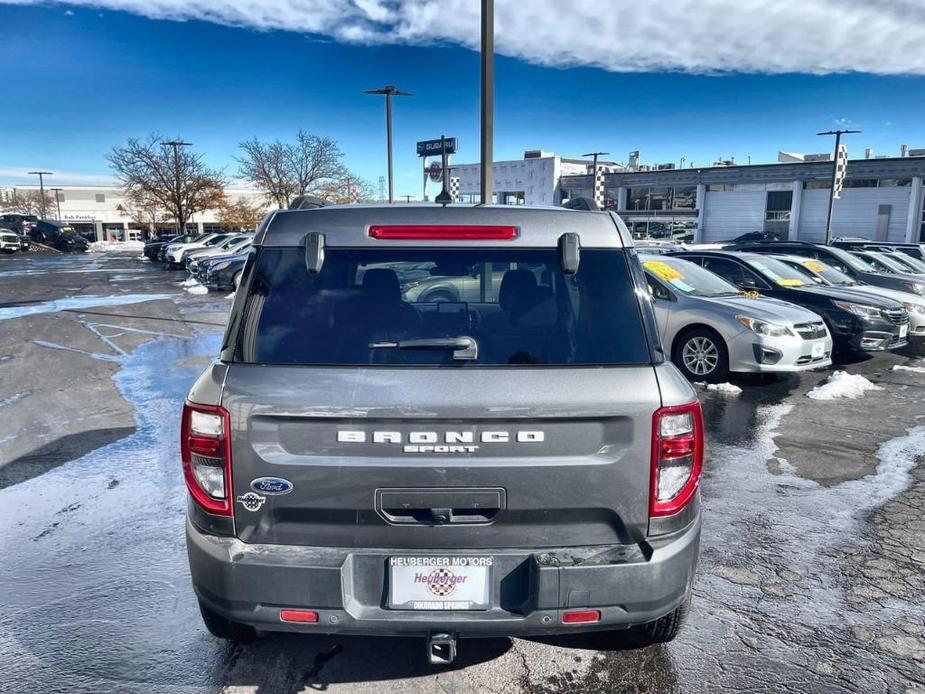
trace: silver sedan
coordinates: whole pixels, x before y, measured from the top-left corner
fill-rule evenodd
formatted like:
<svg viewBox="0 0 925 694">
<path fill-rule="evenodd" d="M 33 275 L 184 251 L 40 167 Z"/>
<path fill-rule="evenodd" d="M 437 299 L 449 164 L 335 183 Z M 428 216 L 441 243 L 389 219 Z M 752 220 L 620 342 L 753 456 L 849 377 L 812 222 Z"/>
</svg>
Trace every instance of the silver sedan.
<svg viewBox="0 0 925 694">
<path fill-rule="evenodd" d="M 783 301 L 746 294 L 723 279 L 699 266 L 682 259 L 668 256 L 640 255 L 653 298 L 662 341 L 678 368 L 692 381 L 721 381 L 731 372 L 791 372 L 824 367 L 831 364 L 832 339 L 821 317 L 806 309 Z"/>
</svg>

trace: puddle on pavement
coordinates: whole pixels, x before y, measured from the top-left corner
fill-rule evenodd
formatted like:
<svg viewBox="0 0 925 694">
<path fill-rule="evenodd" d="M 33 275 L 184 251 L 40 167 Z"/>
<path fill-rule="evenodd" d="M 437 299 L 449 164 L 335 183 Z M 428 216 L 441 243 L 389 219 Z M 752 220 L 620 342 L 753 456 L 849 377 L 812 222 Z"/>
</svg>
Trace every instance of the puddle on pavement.
<svg viewBox="0 0 925 694">
<path fill-rule="evenodd" d="M 51 313 L 69 310 L 76 310 L 88 308 L 129 304 L 175 298 L 173 294 L 122 294 L 118 295 L 98 296 L 82 296 L 0 308 L 0 321 L 38 314 Z"/>
</svg>

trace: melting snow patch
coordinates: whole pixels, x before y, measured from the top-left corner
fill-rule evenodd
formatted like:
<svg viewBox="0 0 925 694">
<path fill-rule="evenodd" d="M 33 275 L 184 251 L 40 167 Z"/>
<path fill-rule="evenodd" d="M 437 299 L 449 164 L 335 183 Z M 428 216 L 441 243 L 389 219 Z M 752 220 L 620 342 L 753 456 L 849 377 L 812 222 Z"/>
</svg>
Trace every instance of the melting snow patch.
<svg viewBox="0 0 925 694">
<path fill-rule="evenodd" d="M 882 390 L 883 388 L 872 383 L 863 376 L 842 371 L 835 371 L 827 380 L 825 384 L 816 387 L 807 393 L 807 397 L 818 400 L 830 400 L 840 398 L 856 399 L 862 397 L 865 392 L 871 390 Z"/>
<path fill-rule="evenodd" d="M 925 366 L 914 366 L 897 365 L 893 366 L 893 371 L 905 371 L 925 374 Z"/>
<path fill-rule="evenodd" d="M 231 300 L 233 300 L 235 296 L 235 292 L 232 292 L 229 294 L 224 298 Z"/>
<path fill-rule="evenodd" d="M 184 287 L 186 292 L 197 295 L 201 295 L 208 294 L 209 289 L 205 286 L 197 283 L 196 285 Z"/>
<path fill-rule="evenodd" d="M 742 393 L 742 388 L 730 383 L 709 384 L 700 382 L 695 385 L 703 386 L 706 390 L 731 395 L 737 395 Z"/>
<path fill-rule="evenodd" d="M 195 279 L 191 277 L 181 282 L 179 286 L 186 288 L 196 286 L 201 284 Z"/>
<path fill-rule="evenodd" d="M 130 304 L 172 298 L 170 294 L 122 294 L 124 295 L 96 296 L 82 296 L 43 302 L 33 304 L 0 308 L 0 321 L 31 315 L 94 307 Z"/>
<path fill-rule="evenodd" d="M 131 240 L 129 241 L 98 241 L 90 243 L 88 250 L 91 252 L 130 251 L 140 251 L 144 249 L 144 242 L 140 241 Z"/>
</svg>

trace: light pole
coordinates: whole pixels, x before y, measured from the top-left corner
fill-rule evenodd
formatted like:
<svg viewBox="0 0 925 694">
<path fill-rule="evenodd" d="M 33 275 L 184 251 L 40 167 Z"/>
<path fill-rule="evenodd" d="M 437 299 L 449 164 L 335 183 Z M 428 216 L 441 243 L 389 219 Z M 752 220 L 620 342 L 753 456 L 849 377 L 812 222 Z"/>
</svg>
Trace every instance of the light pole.
<svg viewBox="0 0 925 694">
<path fill-rule="evenodd" d="M 386 104 L 387 155 L 388 193 L 388 201 L 391 205 L 393 201 L 393 159 L 392 136 L 392 122 L 391 99 L 394 96 L 412 96 L 411 93 L 401 91 L 393 85 L 387 85 L 385 88 L 364 91 L 364 94 L 373 95 L 384 95 Z"/>
<path fill-rule="evenodd" d="M 493 119 L 494 95 L 494 0 L 482 0 L 481 5 L 481 98 L 480 131 L 481 143 L 480 168 L 481 204 L 491 204 L 493 200 Z"/>
<path fill-rule="evenodd" d="M 592 199 L 601 207 L 603 207 L 603 199 L 599 200 L 598 199 L 596 187 L 597 181 L 598 159 L 599 156 L 605 156 L 609 154 L 609 152 L 594 151 L 596 152 L 587 153 L 582 155 L 584 157 L 593 157 L 592 179 Z"/>
<path fill-rule="evenodd" d="M 831 244 L 832 234 L 832 227 L 835 198 L 835 190 L 838 178 L 838 161 L 841 136 L 844 134 L 853 134 L 860 133 L 860 130 L 840 130 L 826 131 L 817 133 L 818 136 L 826 136 L 835 135 L 832 182 L 830 190 L 829 204 L 827 217 L 825 239 L 826 246 Z"/>
<path fill-rule="evenodd" d="M 54 192 L 57 212 L 57 219 L 59 222 L 62 221 L 61 215 L 60 204 L 60 198 L 59 193 L 64 190 L 61 188 L 56 187 L 51 189 Z"/>
<path fill-rule="evenodd" d="M 27 173 L 31 175 L 36 175 L 39 177 L 40 189 L 40 208 L 42 221 L 44 221 L 46 216 L 46 205 L 44 187 L 44 176 L 49 175 L 53 175 L 53 172 L 47 171 L 32 171 Z"/>
<path fill-rule="evenodd" d="M 179 191 L 180 185 L 180 170 L 179 153 L 180 147 L 191 146 L 192 143 L 177 139 L 179 140 L 173 140 L 161 142 L 162 146 L 171 146 L 173 150 L 174 182 L 175 188 L 174 192 L 177 194 L 177 211 L 176 226 L 178 235 L 184 234 L 186 230 L 181 228 L 181 223 L 180 218 L 182 214 Z"/>
</svg>

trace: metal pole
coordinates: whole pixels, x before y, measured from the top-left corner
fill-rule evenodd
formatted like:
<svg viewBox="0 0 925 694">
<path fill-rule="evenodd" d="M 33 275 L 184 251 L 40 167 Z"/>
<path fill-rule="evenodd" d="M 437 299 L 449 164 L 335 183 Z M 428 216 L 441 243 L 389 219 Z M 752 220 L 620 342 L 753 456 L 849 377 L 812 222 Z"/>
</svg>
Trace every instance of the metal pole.
<svg viewBox="0 0 925 694">
<path fill-rule="evenodd" d="M 52 189 L 55 194 L 55 198 L 57 213 L 57 220 L 62 221 L 61 217 L 60 204 L 60 199 L 59 194 L 62 189 L 60 188 L 54 188 Z"/>
<path fill-rule="evenodd" d="M 46 217 L 46 204 L 44 187 L 44 183 L 43 179 L 44 175 L 53 175 L 53 172 L 45 171 L 33 171 L 28 173 L 31 175 L 36 175 L 39 177 L 40 187 L 40 212 L 42 221 L 45 221 Z"/>
<path fill-rule="evenodd" d="M 838 157 L 841 135 L 841 131 L 837 131 L 835 141 L 833 163 L 832 183 L 830 189 L 829 202 L 827 216 L 825 239 L 825 244 L 830 246 L 832 237 L 832 227 L 835 199 L 835 189 L 838 166 Z"/>
<path fill-rule="evenodd" d="M 494 0 L 482 0 L 481 5 L 481 156 L 481 204 L 493 203 L 493 121 L 494 99 Z"/>
<path fill-rule="evenodd" d="M 391 93 L 387 93 L 386 98 L 387 141 L 388 192 L 388 200 L 390 204 L 393 202 L 393 167 L 392 122 L 391 99 Z"/>
<path fill-rule="evenodd" d="M 178 206 L 177 211 L 176 226 L 178 235 L 185 235 L 185 219 L 184 222 L 184 228 L 181 228 L 181 222 L 180 218 L 183 211 L 180 205 L 181 204 L 179 191 L 180 187 L 180 173 L 179 148 L 183 146 L 189 146 L 193 143 L 186 142 L 181 140 L 170 140 L 172 141 L 161 142 L 162 146 L 171 146 L 173 150 L 174 179 L 175 191 L 177 194 L 177 200 Z"/>
</svg>

